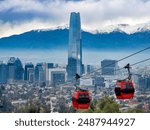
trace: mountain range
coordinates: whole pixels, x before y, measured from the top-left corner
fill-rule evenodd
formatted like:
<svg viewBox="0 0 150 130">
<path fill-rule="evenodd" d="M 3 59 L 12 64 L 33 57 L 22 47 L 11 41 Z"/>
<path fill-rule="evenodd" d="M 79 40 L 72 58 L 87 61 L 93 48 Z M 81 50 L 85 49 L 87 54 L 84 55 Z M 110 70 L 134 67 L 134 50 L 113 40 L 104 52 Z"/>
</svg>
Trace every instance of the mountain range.
<svg viewBox="0 0 150 130">
<path fill-rule="evenodd" d="M 127 49 L 140 48 L 148 46 L 150 46 L 150 24 L 144 24 L 133 26 L 132 26 L 125 24 L 120 24 L 118 25 L 112 26 L 108 26 L 102 29 L 93 31 L 82 31 L 82 44 L 84 49 L 91 49 L 106 50 L 104 49 L 112 50 L 116 49 L 118 50 Z M 68 38 L 69 32 L 67 27 L 59 27 L 54 29 L 38 30 L 34 30 L 20 34 L 2 38 L 0 38 L 0 49 L 51 49 L 66 49 L 68 45 Z"/>
</svg>

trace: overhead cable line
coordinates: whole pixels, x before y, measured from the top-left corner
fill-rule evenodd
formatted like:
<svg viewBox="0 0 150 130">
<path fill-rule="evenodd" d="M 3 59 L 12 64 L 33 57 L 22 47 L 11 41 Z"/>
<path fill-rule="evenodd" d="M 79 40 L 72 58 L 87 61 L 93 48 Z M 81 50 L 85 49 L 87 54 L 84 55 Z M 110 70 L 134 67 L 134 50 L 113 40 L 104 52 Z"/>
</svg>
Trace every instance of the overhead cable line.
<svg viewBox="0 0 150 130">
<path fill-rule="evenodd" d="M 99 71 L 99 70 L 103 70 L 101 69 L 108 67 L 117 63 L 124 60 L 136 55 L 149 49 L 150 49 L 150 47 L 147 47 L 143 49 L 133 53 L 127 56 L 120 59 L 115 62 L 102 67 L 95 70 L 87 74 L 79 76 L 82 78 L 87 76 L 91 76 L 89 75 L 92 74 Z M 60 86 L 61 85 L 62 86 L 70 84 L 72 84 L 73 80 L 74 81 L 76 80 L 74 78 L 70 80 L 65 83 L 58 85 Z M 144 60 L 146 60 L 146 61 L 150 58 Z M 142 62 L 141 60 L 140 62 Z M 136 62 L 136 64 L 137 64 L 137 63 Z M 123 69 L 123 68 L 122 67 L 122 69 Z M 85 77 L 85 79 L 86 79 L 86 78 Z"/>
</svg>

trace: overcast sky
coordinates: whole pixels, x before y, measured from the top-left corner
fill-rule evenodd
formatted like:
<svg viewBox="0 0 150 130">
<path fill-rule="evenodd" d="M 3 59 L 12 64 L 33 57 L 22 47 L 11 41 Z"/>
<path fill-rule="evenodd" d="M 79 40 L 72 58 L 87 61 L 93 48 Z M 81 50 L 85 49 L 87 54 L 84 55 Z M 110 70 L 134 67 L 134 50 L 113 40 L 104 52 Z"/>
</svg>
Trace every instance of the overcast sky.
<svg viewBox="0 0 150 130">
<path fill-rule="evenodd" d="M 71 11 L 80 12 L 81 16 L 82 26 L 82 28 L 88 30 L 92 30 L 99 29 L 104 26 L 116 24 L 129 24 L 133 25 L 137 24 L 150 22 L 150 0 L 0 0 L 0 37 L 4 37 L 9 36 L 15 34 L 19 34 L 30 30 L 37 29 L 42 29 L 51 28 L 64 25 L 69 24 L 69 16 Z"/>
</svg>

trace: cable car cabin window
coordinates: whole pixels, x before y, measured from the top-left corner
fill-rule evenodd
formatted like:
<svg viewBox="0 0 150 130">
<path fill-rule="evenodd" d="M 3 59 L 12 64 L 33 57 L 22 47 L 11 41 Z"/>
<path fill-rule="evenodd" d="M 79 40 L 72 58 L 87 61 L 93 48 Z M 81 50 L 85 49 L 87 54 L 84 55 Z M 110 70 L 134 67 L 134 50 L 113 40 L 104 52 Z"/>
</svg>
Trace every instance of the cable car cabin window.
<svg viewBox="0 0 150 130">
<path fill-rule="evenodd" d="M 77 102 L 82 104 L 86 104 L 90 102 L 90 99 L 88 94 L 80 94 L 78 100 L 77 98 Z"/>
<path fill-rule="evenodd" d="M 88 94 L 81 94 L 80 93 L 79 98 L 89 98 Z"/>
<path fill-rule="evenodd" d="M 126 83 L 123 85 L 122 92 L 122 93 L 131 94 L 129 93 L 134 93 L 134 88 L 132 84 L 130 83 Z"/>
<path fill-rule="evenodd" d="M 121 92 L 120 85 L 116 85 L 115 88 L 115 92 L 116 96 L 121 96 Z"/>
</svg>

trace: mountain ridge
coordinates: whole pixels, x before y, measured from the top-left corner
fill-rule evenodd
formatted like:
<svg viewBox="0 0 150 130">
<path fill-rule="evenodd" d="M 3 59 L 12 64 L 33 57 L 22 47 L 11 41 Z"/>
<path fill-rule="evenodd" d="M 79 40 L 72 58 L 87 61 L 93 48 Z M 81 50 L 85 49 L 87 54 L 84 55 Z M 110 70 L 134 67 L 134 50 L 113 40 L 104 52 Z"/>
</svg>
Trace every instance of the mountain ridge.
<svg viewBox="0 0 150 130">
<path fill-rule="evenodd" d="M 13 49 L 17 48 L 28 49 L 57 49 L 64 48 L 66 49 L 68 45 L 68 37 L 69 33 L 68 28 L 64 27 L 60 27 L 56 29 L 36 30 L 34 30 L 20 34 L 16 35 L 13 35 L 9 37 L 0 38 L 0 49 Z M 86 49 L 99 49 L 97 50 L 106 49 L 121 49 L 125 48 L 129 49 L 147 46 L 150 44 L 150 30 L 144 30 L 136 32 L 132 34 L 128 34 L 122 31 L 118 30 L 114 30 L 114 31 L 107 33 L 108 32 L 103 33 L 97 32 L 98 33 L 93 33 L 85 31 L 82 31 L 82 40 L 83 48 Z M 129 25 L 125 25 L 123 26 L 127 26 Z"/>
</svg>

